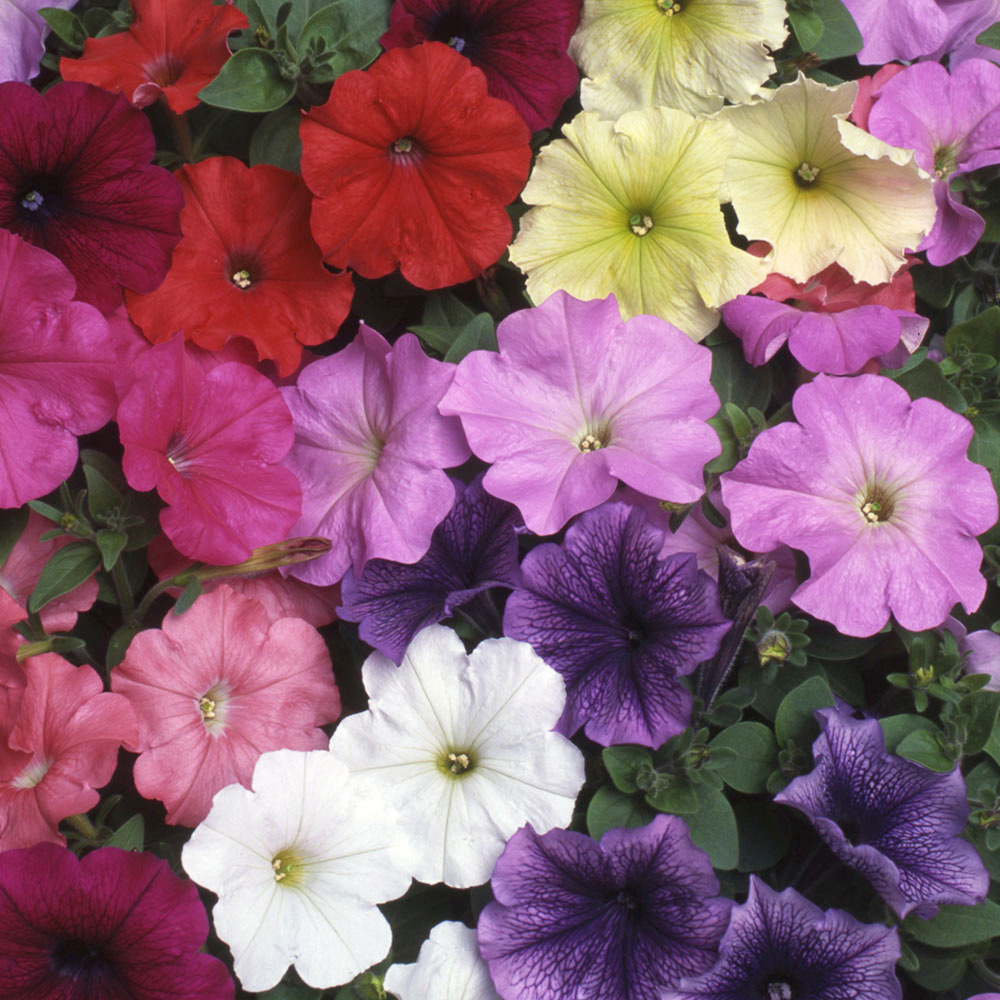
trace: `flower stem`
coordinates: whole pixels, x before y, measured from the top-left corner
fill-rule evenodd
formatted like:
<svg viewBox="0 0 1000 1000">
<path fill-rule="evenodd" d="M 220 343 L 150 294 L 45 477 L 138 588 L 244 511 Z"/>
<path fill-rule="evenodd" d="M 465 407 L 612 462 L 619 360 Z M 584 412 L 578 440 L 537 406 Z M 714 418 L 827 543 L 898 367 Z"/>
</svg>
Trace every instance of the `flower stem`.
<svg viewBox="0 0 1000 1000">
<path fill-rule="evenodd" d="M 86 839 L 91 842 L 96 842 L 97 838 L 97 831 L 89 819 L 85 814 L 75 814 L 66 818 L 66 821 Z"/>
<path fill-rule="evenodd" d="M 167 106 L 167 114 L 179 153 L 184 162 L 189 163 L 193 162 L 193 150 L 191 133 L 186 114 L 179 115 Z"/>
<path fill-rule="evenodd" d="M 115 561 L 111 571 L 112 579 L 124 619 L 128 623 L 136 623 L 136 609 L 127 577 L 122 560 L 120 558 Z"/>
</svg>

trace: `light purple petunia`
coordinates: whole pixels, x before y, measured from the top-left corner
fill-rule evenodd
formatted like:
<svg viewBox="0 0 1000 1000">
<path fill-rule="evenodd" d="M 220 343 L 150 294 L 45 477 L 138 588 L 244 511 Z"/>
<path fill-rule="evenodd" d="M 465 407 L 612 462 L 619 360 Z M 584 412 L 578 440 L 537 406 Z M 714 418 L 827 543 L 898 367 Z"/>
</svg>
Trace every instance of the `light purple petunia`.
<svg viewBox="0 0 1000 1000">
<path fill-rule="evenodd" d="M 897 930 L 876 924 L 863 924 L 844 911 L 834 909 L 823 911 L 790 887 L 779 894 L 751 874 L 748 902 L 733 908 L 728 928 L 721 942 L 719 962 L 701 976 L 684 979 L 678 988 L 663 992 L 659 1000 L 747 1000 L 752 997 L 767 1000 L 847 1000 L 900 1000 L 903 991 L 893 969 L 901 953 Z"/>
<path fill-rule="evenodd" d="M 610 499 L 620 479 L 643 493 L 682 503 L 694 501 L 704 492 L 702 469 L 722 448 L 715 433 L 706 422 L 718 409 L 718 398 L 709 381 L 711 353 L 663 320 L 645 315 L 622 321 L 615 297 L 583 303 L 560 290 L 538 307 L 514 313 L 501 323 L 497 332 L 500 354 L 477 350 L 462 360 L 440 412 L 459 415 L 474 453 L 492 464 L 483 482 L 486 490 L 517 505 L 531 531 L 541 535 L 555 533 L 574 515 Z"/>
<path fill-rule="evenodd" d="M 303 486 L 303 513 L 291 535 L 324 535 L 334 543 L 329 553 L 314 561 L 295 566 L 291 574 L 312 584 L 327 585 L 338 582 L 351 564 L 358 573 L 369 559 L 382 558 L 407 563 L 417 562 L 428 550 L 433 531 L 452 506 L 456 490 L 442 469 L 462 464 L 470 454 L 458 420 L 438 414 L 437 405 L 451 382 L 454 367 L 426 357 L 413 334 L 404 335 L 391 347 L 379 333 L 363 324 L 356 338 L 342 351 L 309 364 L 299 375 L 296 387 L 281 390 L 293 418 L 296 440 L 286 462 Z"/>
<path fill-rule="evenodd" d="M 901 919 L 911 912 L 924 919 L 933 918 L 940 904 L 974 905 L 984 898 L 991 880 L 974 846 L 959 837 L 970 815 L 965 785 L 959 768 L 942 774 L 887 752 L 883 731 L 877 719 L 857 720 L 832 708 L 816 711 L 822 732 L 813 745 L 814 770 L 793 780 L 774 800 L 803 811 L 839 861 L 864 875 Z"/>
<path fill-rule="evenodd" d="M 869 374 L 846 379 L 822 375 L 797 390 L 792 404 L 796 419 L 765 430 L 755 439 L 747 457 L 721 478 L 723 499 L 731 512 L 733 533 L 750 551 L 768 551 L 783 543 L 802 551 L 810 558 L 810 578 L 793 593 L 792 603 L 851 636 L 876 634 L 892 614 L 903 627 L 917 631 L 941 625 L 957 601 L 973 612 L 983 599 L 987 584 L 979 569 L 983 553 L 976 537 L 990 528 L 997 519 L 997 500 L 988 471 L 965 457 L 974 430 L 970 422 L 929 397 L 912 401 L 904 389 L 890 379 Z"/>
<path fill-rule="evenodd" d="M 5 0 L 0 5 L 0 82 L 10 81 L 27 82 L 37 76 L 45 49 L 45 38 L 49 30 L 47 24 L 38 13 L 39 9 L 55 7 L 66 11 L 73 7 L 78 0 Z"/>
<path fill-rule="evenodd" d="M 960 194 L 950 190 L 953 179 L 1000 162 L 1000 66 L 985 59 L 971 59 L 955 67 L 951 73 L 936 62 L 922 62 L 908 67 L 884 83 L 875 93 L 876 100 L 868 116 L 868 131 L 888 143 L 915 150 L 915 158 L 920 167 L 935 177 L 934 191 L 938 209 L 935 225 L 918 249 L 926 251 L 928 262 L 940 267 L 969 252 L 983 235 L 985 224 L 981 216 L 962 202 Z"/>
<path fill-rule="evenodd" d="M 731 624 L 721 613 L 716 585 L 696 564 L 694 555 L 684 554 L 660 558 L 665 533 L 650 523 L 643 510 L 620 503 L 608 503 L 581 516 L 567 531 L 563 545 L 543 544 L 530 551 L 522 562 L 523 587 L 509 596 L 504 615 L 504 635 L 529 642 L 541 658 L 563 675 L 567 691 L 566 706 L 557 729 L 570 736 L 583 726 L 589 738 L 605 746 L 629 742 L 656 748 L 690 724 L 691 697 L 679 678 L 692 673 L 698 664 L 714 655 Z"/>
<path fill-rule="evenodd" d="M 492 888 L 496 901 L 485 906 L 478 923 L 480 949 L 502 1000 L 566 1000 L 571 997 L 592 1000 L 657 1000 L 663 988 L 677 984 L 682 976 L 707 969 L 712 963 L 732 903 L 716 896 L 720 888 L 707 855 L 692 845 L 687 828 L 679 817 L 660 815 L 644 828 L 608 830 L 598 843 L 582 834 L 556 829 L 539 836 L 530 826 L 520 829 L 508 843 L 493 872 Z"/>
</svg>

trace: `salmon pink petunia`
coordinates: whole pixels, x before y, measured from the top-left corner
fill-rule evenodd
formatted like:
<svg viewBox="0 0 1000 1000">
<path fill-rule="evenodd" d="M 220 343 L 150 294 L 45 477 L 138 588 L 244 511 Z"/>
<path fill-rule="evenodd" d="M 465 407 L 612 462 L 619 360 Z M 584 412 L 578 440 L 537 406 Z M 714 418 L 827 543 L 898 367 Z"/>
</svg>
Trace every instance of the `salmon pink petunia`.
<svg viewBox="0 0 1000 1000">
<path fill-rule="evenodd" d="M 248 338 L 255 346 L 259 360 L 274 359 L 282 376 L 291 374 L 299 364 L 303 345 L 317 345 L 333 338 L 350 309 L 353 288 L 350 275 L 328 272 L 309 230 L 310 194 L 298 175 L 264 163 L 250 168 L 233 157 L 213 157 L 176 172 L 186 198 L 180 221 L 185 236 L 174 251 L 170 272 L 157 290 L 145 295 L 125 293 L 130 316 L 152 343 L 163 343 L 181 328 L 186 338 L 208 350 L 220 350 L 232 337 Z"/>
<path fill-rule="evenodd" d="M 124 660 L 112 673 L 112 687 L 132 704 L 139 722 L 138 757 L 134 771 L 136 787 L 142 795 L 165 802 L 168 822 L 194 827 L 208 815 L 214 793 L 234 781 L 248 786 L 257 760 L 264 751 L 283 749 L 307 750 L 327 747 L 327 738 L 318 726 L 334 721 L 340 713 L 340 701 L 326 645 L 315 628 L 296 618 L 274 619 L 259 601 L 246 597 L 225 585 L 200 597 L 183 616 L 166 615 L 162 628 L 143 631 L 134 638 Z"/>
<path fill-rule="evenodd" d="M 448 45 L 432 41 L 412 48 L 395 49 L 380 57 L 369 71 L 350 71 L 337 78 L 328 102 L 308 112 L 301 125 L 303 178 L 315 196 L 311 228 L 330 265 L 351 268 L 367 278 L 379 277 L 400 266 L 404 278 L 421 288 L 439 288 L 469 280 L 497 261 L 511 239 L 512 227 L 504 206 L 513 201 L 526 181 L 531 158 L 529 128 L 509 103 L 487 95 L 486 77 Z"/>
<path fill-rule="evenodd" d="M 214 79 L 230 55 L 227 43 L 228 33 L 249 26 L 246 16 L 230 2 L 218 6 L 210 0 L 130 0 L 135 18 L 127 31 L 85 40 L 83 56 L 77 59 L 63 58 L 60 62 L 60 72 L 64 80 L 89 83 L 114 92 L 124 93 L 136 107 L 145 107 L 163 94 L 172 110 L 178 115 L 198 105 L 198 92 Z"/>
</svg>

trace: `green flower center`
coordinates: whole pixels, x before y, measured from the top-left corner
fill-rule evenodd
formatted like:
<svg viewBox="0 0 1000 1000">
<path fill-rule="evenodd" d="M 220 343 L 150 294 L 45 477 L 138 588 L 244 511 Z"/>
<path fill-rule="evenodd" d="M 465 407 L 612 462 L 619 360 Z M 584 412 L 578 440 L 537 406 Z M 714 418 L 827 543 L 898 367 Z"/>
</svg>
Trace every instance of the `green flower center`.
<svg viewBox="0 0 1000 1000">
<path fill-rule="evenodd" d="M 656 0 L 656 6 L 659 11 L 670 18 L 683 10 L 682 5 L 674 0 Z"/>
<path fill-rule="evenodd" d="M 958 150 L 953 146 L 944 146 L 935 150 L 934 167 L 934 173 L 937 178 L 943 178 L 954 172 L 957 168 L 957 160 Z"/>
<path fill-rule="evenodd" d="M 820 169 L 803 161 L 795 172 L 796 182 L 801 186 L 807 187 L 813 184 L 817 180 L 820 173 Z"/>
<path fill-rule="evenodd" d="M 875 525 L 887 522 L 892 518 L 896 508 L 894 493 L 883 485 L 877 482 L 868 484 L 863 493 L 858 498 L 858 503 L 860 514 L 868 524 Z"/>
<path fill-rule="evenodd" d="M 454 749 L 444 753 L 438 760 L 438 766 L 441 771 L 450 776 L 457 777 L 463 777 L 475 769 L 476 765 L 475 756 L 471 749 Z"/>
<path fill-rule="evenodd" d="M 654 226 L 654 220 L 650 215 L 643 213 L 635 213 L 629 219 L 629 227 L 632 233 L 637 236 L 644 236 L 648 234 Z"/>
<path fill-rule="evenodd" d="M 217 718 L 215 710 L 216 704 L 214 700 L 205 695 L 199 701 L 199 707 L 205 721 Z"/>
<path fill-rule="evenodd" d="M 292 888 L 301 884 L 304 878 L 305 870 L 304 859 L 291 848 L 284 848 L 273 857 L 271 864 L 275 882 L 286 888 Z"/>
</svg>

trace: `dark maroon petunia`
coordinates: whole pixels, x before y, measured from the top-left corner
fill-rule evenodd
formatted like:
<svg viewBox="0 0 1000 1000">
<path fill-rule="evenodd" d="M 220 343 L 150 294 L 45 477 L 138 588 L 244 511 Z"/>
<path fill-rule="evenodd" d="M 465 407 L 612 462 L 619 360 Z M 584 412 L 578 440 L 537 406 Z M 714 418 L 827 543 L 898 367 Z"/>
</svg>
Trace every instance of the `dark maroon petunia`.
<svg viewBox="0 0 1000 1000">
<path fill-rule="evenodd" d="M 167 862 L 152 855 L 109 848 L 98 849 L 79 861 L 68 849 L 51 844 L 41 844 L 0 854 L 0 996 L 28 1000 L 233 1000 L 234 984 L 223 962 L 199 951 L 209 931 L 208 920 L 194 884 L 174 876 Z"/>
<path fill-rule="evenodd" d="M 184 201 L 180 186 L 168 171 L 150 164 L 156 144 L 146 115 L 132 107 L 125 98 L 83 83 L 59 83 L 42 95 L 24 83 L 0 83 L 0 225 L 61 259 L 77 281 L 78 298 L 108 313 L 122 303 L 121 284 L 142 293 L 156 289 L 169 269 L 172 250 L 182 236 L 178 216 Z"/>
<path fill-rule="evenodd" d="M 511 102 L 534 132 L 551 125 L 568 97 L 575 91 L 580 79 L 577 68 L 566 52 L 579 20 L 580 0 L 396 0 L 390 15 L 390 29 L 379 39 L 385 49 L 416 45 L 426 41 L 439 41 L 454 47 L 486 75 L 490 95 Z"/>
</svg>

